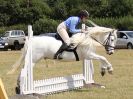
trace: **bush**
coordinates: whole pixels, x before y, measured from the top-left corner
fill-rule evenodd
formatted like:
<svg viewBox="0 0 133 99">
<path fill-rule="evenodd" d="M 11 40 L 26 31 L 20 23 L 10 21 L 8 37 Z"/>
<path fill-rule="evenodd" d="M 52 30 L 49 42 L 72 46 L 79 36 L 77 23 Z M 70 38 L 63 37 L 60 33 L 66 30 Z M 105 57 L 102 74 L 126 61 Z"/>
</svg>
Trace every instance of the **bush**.
<svg viewBox="0 0 133 99">
<path fill-rule="evenodd" d="M 39 19 L 39 20 L 34 23 L 36 24 L 33 24 L 33 26 L 34 34 L 37 35 L 42 33 L 55 32 L 56 32 L 56 27 L 57 29 L 58 22 L 52 19 L 46 18 L 41 18 L 43 19 Z"/>
<path fill-rule="evenodd" d="M 4 27 L 0 27 L 0 35 L 1 37 L 2 33 L 3 35 L 6 30 L 6 28 Z"/>
<path fill-rule="evenodd" d="M 93 21 L 97 24 L 101 26 L 109 27 L 118 29 L 119 30 L 133 30 L 133 17 L 131 16 L 124 16 L 126 17 L 114 18 L 94 18 Z"/>
<path fill-rule="evenodd" d="M 121 30 L 133 30 L 133 17 L 132 16 L 128 16 L 126 17 L 122 17 L 118 19 L 118 23 L 116 27 Z"/>
</svg>

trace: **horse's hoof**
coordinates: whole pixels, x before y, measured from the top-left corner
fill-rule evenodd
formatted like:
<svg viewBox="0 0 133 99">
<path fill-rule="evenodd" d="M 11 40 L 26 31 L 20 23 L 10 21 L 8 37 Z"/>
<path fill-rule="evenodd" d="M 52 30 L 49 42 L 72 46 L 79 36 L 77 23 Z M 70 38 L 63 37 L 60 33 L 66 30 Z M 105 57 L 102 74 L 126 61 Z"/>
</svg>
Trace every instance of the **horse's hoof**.
<svg viewBox="0 0 133 99">
<path fill-rule="evenodd" d="M 102 71 L 101 74 L 103 77 L 105 74 L 105 72 Z"/>
<path fill-rule="evenodd" d="M 108 67 L 107 69 L 109 74 L 113 74 L 113 68 L 112 67 Z"/>
<path fill-rule="evenodd" d="M 106 72 L 104 67 L 103 69 L 102 67 L 101 71 L 101 75 L 104 76 Z"/>
<path fill-rule="evenodd" d="M 16 86 L 18 87 L 15 88 L 16 94 L 20 94 L 20 87 Z"/>
</svg>

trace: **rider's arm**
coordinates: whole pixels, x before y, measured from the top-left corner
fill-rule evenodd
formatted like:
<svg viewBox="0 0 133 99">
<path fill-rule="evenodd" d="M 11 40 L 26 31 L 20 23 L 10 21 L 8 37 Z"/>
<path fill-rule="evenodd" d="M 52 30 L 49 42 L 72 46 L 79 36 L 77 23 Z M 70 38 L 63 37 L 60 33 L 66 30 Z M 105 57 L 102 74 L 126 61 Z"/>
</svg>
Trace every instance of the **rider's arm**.
<svg viewBox="0 0 133 99">
<path fill-rule="evenodd" d="M 76 29 L 76 27 L 80 21 L 79 18 L 75 17 L 74 16 L 71 20 L 70 27 L 69 26 L 69 31 L 72 33 L 80 33 L 81 31 L 81 29 Z"/>
</svg>

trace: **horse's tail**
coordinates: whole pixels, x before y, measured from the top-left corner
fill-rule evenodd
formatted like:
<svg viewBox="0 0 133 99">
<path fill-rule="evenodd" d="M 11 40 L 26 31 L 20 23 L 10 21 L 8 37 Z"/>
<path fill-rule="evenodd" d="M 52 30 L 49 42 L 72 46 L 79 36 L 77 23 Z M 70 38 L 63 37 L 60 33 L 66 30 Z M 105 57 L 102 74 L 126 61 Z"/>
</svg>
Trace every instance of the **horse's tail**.
<svg viewBox="0 0 133 99">
<path fill-rule="evenodd" d="M 26 39 L 24 46 L 24 49 L 23 47 L 22 52 L 20 58 L 18 59 L 14 65 L 12 65 L 12 69 L 8 71 L 7 75 L 8 74 L 13 74 L 15 71 L 16 73 L 16 71 L 21 65 L 25 58 L 25 57 L 27 50 L 27 43 L 28 43 Z"/>
</svg>

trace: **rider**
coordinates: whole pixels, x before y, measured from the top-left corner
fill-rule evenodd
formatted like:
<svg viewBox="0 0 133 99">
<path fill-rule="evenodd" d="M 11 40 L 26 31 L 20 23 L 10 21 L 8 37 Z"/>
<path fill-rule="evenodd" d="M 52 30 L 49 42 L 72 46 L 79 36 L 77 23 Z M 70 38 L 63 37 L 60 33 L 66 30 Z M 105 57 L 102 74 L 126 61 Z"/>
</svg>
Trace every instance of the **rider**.
<svg viewBox="0 0 133 99">
<path fill-rule="evenodd" d="M 57 32 L 60 36 L 62 38 L 63 42 L 62 46 L 61 46 L 54 56 L 54 59 L 57 59 L 57 56 L 65 50 L 70 48 L 71 46 L 71 44 L 69 36 L 67 32 L 68 29 L 69 31 L 69 32 L 73 34 L 78 33 L 82 33 L 86 31 L 83 29 L 76 29 L 76 26 L 81 22 L 86 22 L 88 17 L 89 17 L 89 13 L 85 10 L 81 10 L 78 15 L 79 16 L 72 16 L 67 19 L 63 22 L 59 24 L 57 28 Z"/>
</svg>

